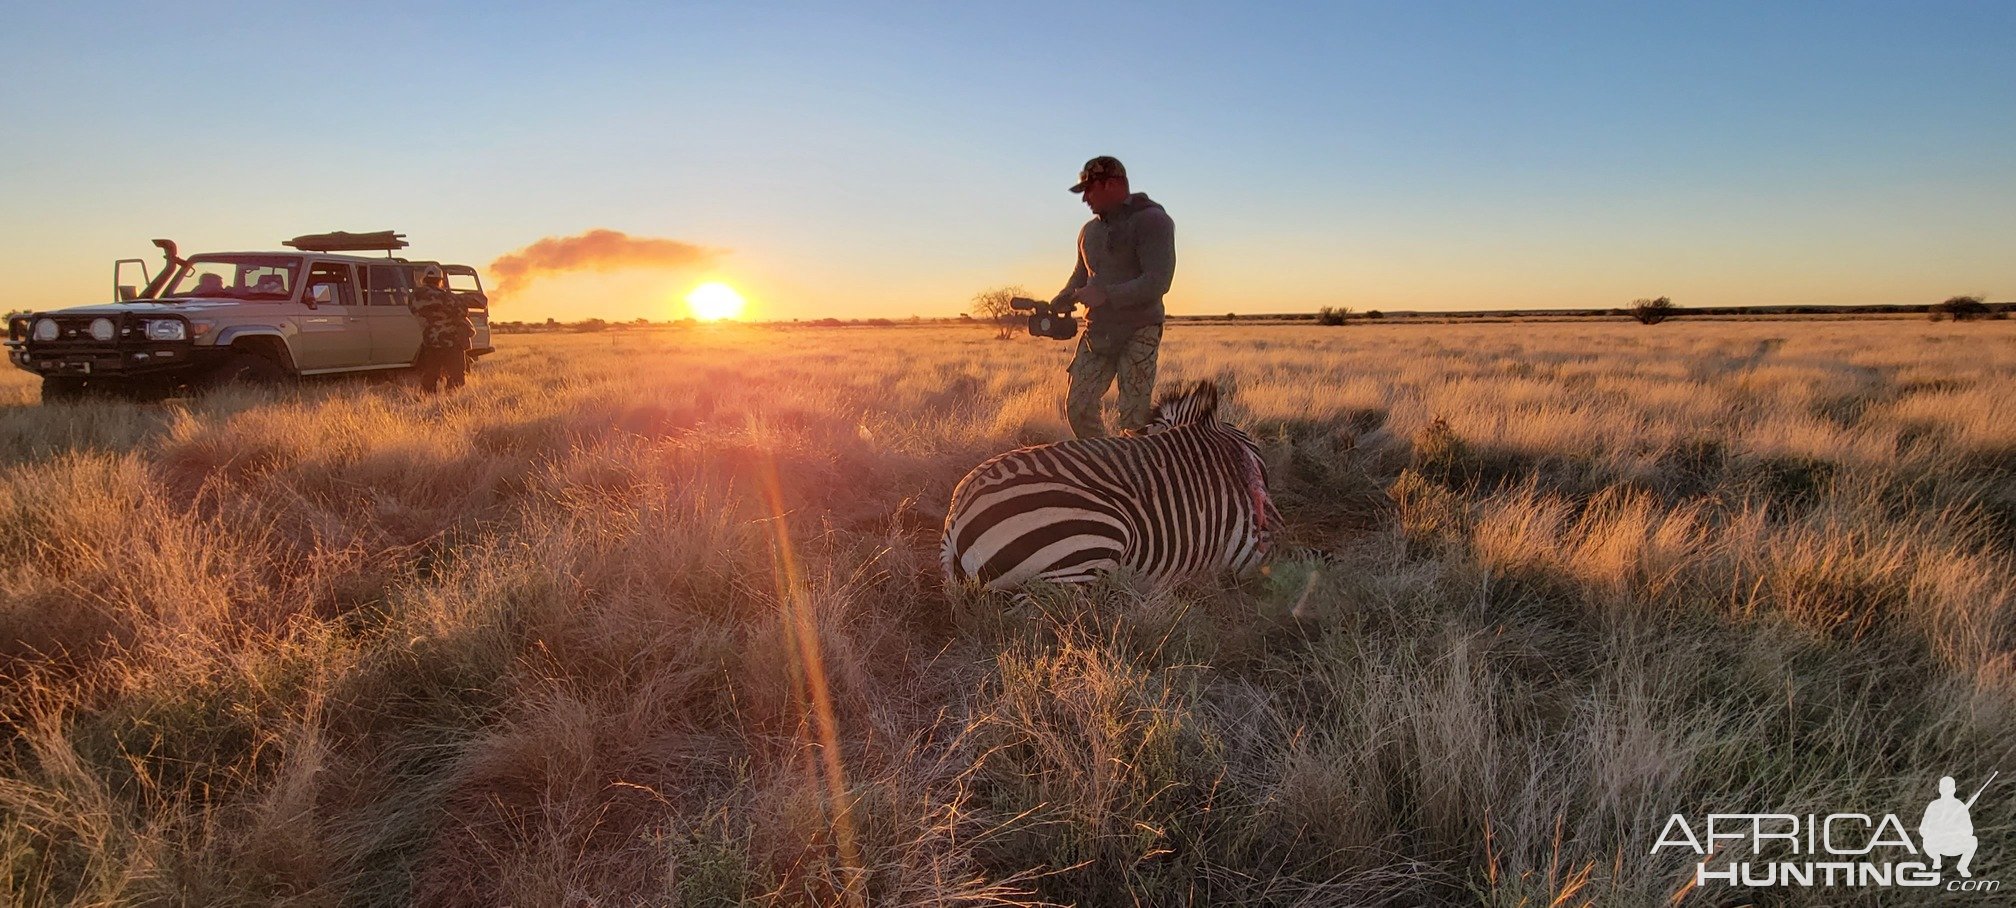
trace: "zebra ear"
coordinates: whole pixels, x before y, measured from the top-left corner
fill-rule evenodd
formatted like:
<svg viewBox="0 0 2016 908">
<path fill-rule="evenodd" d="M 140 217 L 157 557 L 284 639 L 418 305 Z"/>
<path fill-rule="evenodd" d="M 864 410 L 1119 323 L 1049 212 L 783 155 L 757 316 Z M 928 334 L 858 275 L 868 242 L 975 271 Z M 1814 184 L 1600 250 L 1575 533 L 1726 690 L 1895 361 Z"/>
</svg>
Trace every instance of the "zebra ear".
<svg viewBox="0 0 2016 908">
<path fill-rule="evenodd" d="M 1191 417 L 1192 422 L 1212 422 L 1217 420 L 1216 410 L 1219 400 L 1219 389 L 1215 382 L 1208 380 L 1199 380 L 1188 395 L 1194 400 Z"/>
<path fill-rule="evenodd" d="M 1156 404 L 1151 426 L 1170 426 L 1196 424 L 1215 420 L 1219 394 L 1215 383 L 1207 380 L 1197 382 L 1182 390 L 1165 393 Z"/>
<path fill-rule="evenodd" d="M 1147 430 L 1152 432 L 1168 428 L 1180 423 L 1183 412 L 1181 403 L 1185 395 L 1181 392 L 1170 390 L 1160 394 L 1154 404 L 1153 411 Z"/>
</svg>

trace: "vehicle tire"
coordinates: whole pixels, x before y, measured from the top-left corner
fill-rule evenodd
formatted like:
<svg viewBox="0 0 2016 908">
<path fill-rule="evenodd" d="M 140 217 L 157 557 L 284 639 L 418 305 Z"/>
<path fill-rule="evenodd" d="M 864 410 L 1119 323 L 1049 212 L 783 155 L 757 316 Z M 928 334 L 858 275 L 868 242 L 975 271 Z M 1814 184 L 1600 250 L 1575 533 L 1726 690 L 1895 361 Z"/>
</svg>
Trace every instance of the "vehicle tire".
<svg viewBox="0 0 2016 908">
<path fill-rule="evenodd" d="M 44 404 L 74 402 L 85 399 L 92 395 L 86 379 L 67 377 L 43 377 L 41 388 L 41 399 Z"/>
<path fill-rule="evenodd" d="M 287 376 L 285 370 L 271 359 L 256 353 L 241 350 L 232 352 L 208 371 L 203 382 L 204 387 L 213 389 L 236 385 L 269 387 L 277 384 Z"/>
</svg>

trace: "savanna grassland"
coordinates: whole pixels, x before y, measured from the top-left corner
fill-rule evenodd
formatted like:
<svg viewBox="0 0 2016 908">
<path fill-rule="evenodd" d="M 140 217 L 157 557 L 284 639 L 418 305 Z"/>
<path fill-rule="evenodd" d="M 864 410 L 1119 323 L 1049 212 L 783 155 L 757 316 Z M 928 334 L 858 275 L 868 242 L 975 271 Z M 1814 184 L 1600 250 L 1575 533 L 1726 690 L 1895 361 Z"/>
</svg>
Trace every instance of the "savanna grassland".
<svg viewBox="0 0 2016 908">
<path fill-rule="evenodd" d="M 24 374 L 0 381 L 0 905 L 1009 905 L 1741 904 L 1758 895 L 1690 888 L 1691 854 L 1648 851 L 1672 812 L 1897 813 L 1914 823 L 1939 778 L 2016 769 L 2016 326 L 1908 321 L 1170 327 L 1162 380 L 1220 379 L 1232 419 L 1262 441 L 1295 549 L 1257 581 L 1200 583 L 1161 597 L 1117 582 L 1012 601 L 939 588 L 935 537 L 954 482 L 987 455 L 1061 437 L 1067 346 L 966 328 L 794 331 L 729 328 L 506 338 L 461 394 L 427 399 L 394 384 L 333 383 L 148 405 L 106 402 L 40 407 Z M 1994 788 L 1975 810 L 1978 877 L 2016 879 L 2016 819 Z M 1786 905 L 1910 901 L 1912 893 L 1814 889 L 1761 896 Z"/>
</svg>

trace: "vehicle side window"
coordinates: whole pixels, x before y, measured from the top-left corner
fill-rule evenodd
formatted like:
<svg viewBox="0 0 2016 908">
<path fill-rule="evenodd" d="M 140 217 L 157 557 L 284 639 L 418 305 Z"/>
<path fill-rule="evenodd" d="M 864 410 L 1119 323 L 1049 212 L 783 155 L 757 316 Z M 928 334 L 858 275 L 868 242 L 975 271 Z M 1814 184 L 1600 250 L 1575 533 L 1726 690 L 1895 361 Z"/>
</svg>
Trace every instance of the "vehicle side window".
<svg viewBox="0 0 2016 908">
<path fill-rule="evenodd" d="M 360 269 L 365 273 L 366 285 L 366 304 L 374 306 L 403 306 L 407 303 L 404 292 L 405 287 L 400 275 L 401 267 L 393 265 L 375 265 Z"/>
<path fill-rule="evenodd" d="M 308 296 L 304 298 L 317 300 L 318 304 L 344 306 L 357 305 L 356 289 L 351 266 L 345 263 L 320 262 L 311 266 L 306 281 Z"/>
<path fill-rule="evenodd" d="M 179 269 L 163 293 L 163 298 L 213 298 L 270 301 L 292 298 L 301 267 L 300 259 L 294 257 L 273 255 L 230 255 L 202 257 L 190 260 Z"/>
</svg>

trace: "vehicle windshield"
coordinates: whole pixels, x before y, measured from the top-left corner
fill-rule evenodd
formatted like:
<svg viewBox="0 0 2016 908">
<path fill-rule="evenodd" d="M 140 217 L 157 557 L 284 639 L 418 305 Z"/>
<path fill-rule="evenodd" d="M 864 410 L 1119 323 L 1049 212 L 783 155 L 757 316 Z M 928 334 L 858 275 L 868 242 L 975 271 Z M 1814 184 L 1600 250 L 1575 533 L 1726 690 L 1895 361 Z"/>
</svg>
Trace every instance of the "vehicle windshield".
<svg viewBox="0 0 2016 908">
<path fill-rule="evenodd" d="M 193 258 L 182 270 L 163 294 L 161 298 L 186 298 L 199 297 L 253 300 L 286 300 L 291 299 L 300 267 L 300 259 L 286 256 L 222 256 Z"/>
</svg>

